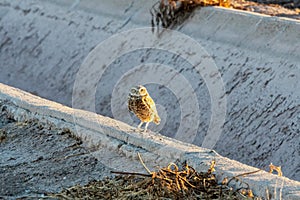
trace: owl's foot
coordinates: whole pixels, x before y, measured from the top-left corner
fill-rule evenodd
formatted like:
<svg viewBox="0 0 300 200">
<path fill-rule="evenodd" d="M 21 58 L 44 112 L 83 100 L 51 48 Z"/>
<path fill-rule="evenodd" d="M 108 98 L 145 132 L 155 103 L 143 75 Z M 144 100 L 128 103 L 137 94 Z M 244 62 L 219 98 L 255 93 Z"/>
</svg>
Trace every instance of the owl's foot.
<svg viewBox="0 0 300 200">
<path fill-rule="evenodd" d="M 147 129 L 150 122 L 147 122 L 145 126 L 145 129 L 142 129 L 141 126 L 142 126 L 144 122 L 141 122 L 135 130 L 139 132 L 143 132 L 144 133 L 149 132 L 148 129 Z"/>
<path fill-rule="evenodd" d="M 150 131 L 147 130 L 149 129 L 147 129 L 150 122 L 147 122 L 145 126 L 145 128 L 143 132 L 145 133 Z"/>
<path fill-rule="evenodd" d="M 140 127 L 143 125 L 143 122 L 141 122 L 136 129 L 136 131 L 141 132 L 144 130 Z"/>
</svg>

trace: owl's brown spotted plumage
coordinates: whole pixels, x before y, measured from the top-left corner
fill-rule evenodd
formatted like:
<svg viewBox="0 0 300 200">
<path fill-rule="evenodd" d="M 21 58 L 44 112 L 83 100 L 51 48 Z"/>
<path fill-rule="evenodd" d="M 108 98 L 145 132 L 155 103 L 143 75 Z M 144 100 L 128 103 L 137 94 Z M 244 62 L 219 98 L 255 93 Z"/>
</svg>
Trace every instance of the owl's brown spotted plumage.
<svg viewBox="0 0 300 200">
<path fill-rule="evenodd" d="M 146 131 L 148 126 L 150 122 L 154 122 L 155 124 L 159 124 L 161 119 L 160 118 L 157 112 L 156 106 L 154 101 L 153 100 L 150 96 L 145 87 L 141 85 L 130 88 L 131 89 L 128 98 L 128 107 L 129 111 L 133 112 L 141 121 L 140 125 L 139 123 L 138 129 L 140 129 L 142 125 L 142 124 L 146 122 L 145 129 L 144 131 Z"/>
</svg>

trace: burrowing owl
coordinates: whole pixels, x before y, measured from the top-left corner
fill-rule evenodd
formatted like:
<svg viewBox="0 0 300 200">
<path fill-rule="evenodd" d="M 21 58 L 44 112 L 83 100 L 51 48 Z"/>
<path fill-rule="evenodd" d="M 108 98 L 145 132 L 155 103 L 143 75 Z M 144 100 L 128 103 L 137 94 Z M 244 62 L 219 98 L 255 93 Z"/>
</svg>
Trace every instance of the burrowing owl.
<svg viewBox="0 0 300 200">
<path fill-rule="evenodd" d="M 154 122 L 155 124 L 159 124 L 161 119 L 160 118 L 157 112 L 156 106 L 154 101 L 153 100 L 150 96 L 145 87 L 141 85 L 131 88 L 128 98 L 128 107 L 129 111 L 133 112 L 141 121 L 142 122 L 138 125 L 138 129 L 140 129 L 142 125 L 142 124 L 146 122 L 145 129 L 144 131 L 146 131 L 148 126 L 150 122 Z"/>
</svg>

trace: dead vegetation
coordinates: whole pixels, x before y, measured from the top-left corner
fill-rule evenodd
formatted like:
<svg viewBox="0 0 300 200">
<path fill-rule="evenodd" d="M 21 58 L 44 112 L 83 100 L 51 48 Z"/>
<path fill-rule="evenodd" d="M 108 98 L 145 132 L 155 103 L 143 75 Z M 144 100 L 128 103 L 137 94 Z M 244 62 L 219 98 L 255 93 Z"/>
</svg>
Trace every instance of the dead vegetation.
<svg viewBox="0 0 300 200">
<path fill-rule="evenodd" d="M 270 167 L 269 173 L 273 173 L 273 171 L 276 171 L 278 175 L 278 176 L 282 176 L 283 174 L 281 168 L 281 166 L 276 166 L 271 163 L 269 166 L 269 169 Z"/>
<path fill-rule="evenodd" d="M 148 173 L 147 174 L 141 173 L 112 171 L 113 174 L 120 174 L 112 178 L 106 178 L 105 180 L 97 181 L 93 181 L 84 186 L 77 185 L 64 190 L 57 194 L 49 194 L 49 197 L 64 199 L 192 199 L 207 199 L 211 200 L 216 199 L 230 200 L 245 199 L 262 199 L 258 197 L 255 197 L 252 191 L 247 184 L 242 181 L 240 177 L 259 172 L 259 170 L 238 175 L 229 179 L 224 179 L 220 185 L 217 180 L 215 174 L 215 161 L 212 161 L 209 169 L 205 172 L 198 172 L 191 166 L 190 166 L 185 162 L 181 164 L 170 163 L 167 167 L 160 168 L 156 171 L 152 172 L 146 167 L 139 154 L 139 156 L 141 163 Z M 229 183 L 234 180 L 244 185 L 239 188 L 233 188 L 229 186 Z"/>
<path fill-rule="evenodd" d="M 291 0 L 282 1 L 278 0 L 276 5 L 276 0 L 272 1 L 268 0 L 255 0 L 251 1 L 245 0 L 160 0 L 154 4 L 150 10 L 151 16 L 152 16 L 151 21 L 152 29 L 154 32 L 154 27 L 159 28 L 160 26 L 164 28 L 168 28 L 172 29 L 182 24 L 186 19 L 190 17 L 195 9 L 196 8 L 207 6 L 219 6 L 223 7 L 249 11 L 256 12 L 273 16 L 289 17 L 297 19 L 300 19 L 300 1 L 298 0 L 291 1 Z"/>
<path fill-rule="evenodd" d="M 151 22 L 152 28 L 161 26 L 164 28 L 171 28 L 175 26 L 179 25 L 183 22 L 191 15 L 193 10 L 198 7 L 203 6 L 215 6 L 230 7 L 230 0 L 161 0 L 154 4 L 150 10 L 151 15 L 152 17 Z"/>
</svg>

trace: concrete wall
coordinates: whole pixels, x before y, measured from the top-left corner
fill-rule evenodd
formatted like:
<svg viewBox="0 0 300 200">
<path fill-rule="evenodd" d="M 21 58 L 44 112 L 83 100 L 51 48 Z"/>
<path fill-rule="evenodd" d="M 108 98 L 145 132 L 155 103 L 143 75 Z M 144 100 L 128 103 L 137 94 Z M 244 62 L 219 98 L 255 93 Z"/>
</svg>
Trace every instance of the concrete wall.
<svg viewBox="0 0 300 200">
<path fill-rule="evenodd" d="M 176 29 L 198 42 L 205 51 L 205 55 L 212 59 L 220 74 L 224 83 L 226 103 L 226 118 L 221 134 L 213 148 L 223 155 L 249 165 L 263 168 L 271 163 L 282 166 L 284 176 L 300 181 L 299 135 L 300 131 L 300 94 L 299 89 L 300 81 L 300 23 L 296 21 L 276 18 L 219 8 L 201 8 Z M 150 25 L 151 18 L 149 10 L 154 2 L 146 1 L 98 1 L 94 0 L 78 1 L 34 1 L 0 0 L 0 82 L 16 87 L 69 106 L 73 106 L 76 79 L 89 52 L 101 42 L 109 41 L 113 35 L 120 32 Z M 132 125 L 138 123 L 135 118 L 130 118 L 129 113 L 123 109 L 127 98 L 121 95 L 113 101 L 118 103 L 121 113 L 114 115 L 112 100 L 116 91 L 122 83 L 125 89 L 130 87 L 134 82 L 143 83 L 143 79 L 137 81 L 131 74 L 137 75 L 139 70 L 134 71 L 134 67 L 151 63 L 161 63 L 174 69 L 186 79 L 198 104 L 196 115 L 199 121 L 191 124 L 183 130 L 197 129 L 190 142 L 204 147 L 211 119 L 215 112 L 212 108 L 212 89 L 208 86 L 204 76 L 200 73 L 185 59 L 176 54 L 156 49 L 134 51 L 116 58 L 96 83 L 94 110 L 98 113 L 121 120 Z M 158 127 L 151 125 L 150 129 L 157 131 L 164 135 L 178 138 L 185 141 L 191 136 L 180 129 L 180 125 L 185 118 L 182 114 L 182 107 L 188 110 L 191 98 L 180 102 L 180 97 L 186 95 L 174 92 L 171 88 L 179 88 L 180 84 L 169 80 L 170 85 L 146 84 L 157 104 L 159 113 L 163 116 L 162 124 Z M 168 45 L 169 49 L 179 48 L 175 42 Z M 89 103 L 84 92 L 80 99 Z M 153 73 L 162 74 L 159 66 Z M 91 107 L 78 107 L 93 111 Z M 193 49 L 189 49 L 191 54 L 188 58 L 192 57 Z M 99 56 L 99 60 L 108 58 Z"/>
</svg>

